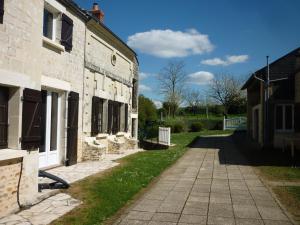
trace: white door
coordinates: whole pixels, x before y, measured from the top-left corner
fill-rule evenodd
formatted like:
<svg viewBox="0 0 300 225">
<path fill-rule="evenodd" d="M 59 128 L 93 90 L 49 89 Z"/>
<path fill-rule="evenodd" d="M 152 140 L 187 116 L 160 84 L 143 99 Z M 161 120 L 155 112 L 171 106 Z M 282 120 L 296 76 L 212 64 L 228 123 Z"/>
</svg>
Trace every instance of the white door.
<svg viewBox="0 0 300 225">
<path fill-rule="evenodd" d="M 46 91 L 42 91 L 42 138 L 39 156 L 39 167 L 41 168 L 55 165 L 59 164 L 59 146 L 60 146 L 59 142 L 60 138 L 60 116 L 61 97 L 58 93 L 54 92 Z"/>
</svg>

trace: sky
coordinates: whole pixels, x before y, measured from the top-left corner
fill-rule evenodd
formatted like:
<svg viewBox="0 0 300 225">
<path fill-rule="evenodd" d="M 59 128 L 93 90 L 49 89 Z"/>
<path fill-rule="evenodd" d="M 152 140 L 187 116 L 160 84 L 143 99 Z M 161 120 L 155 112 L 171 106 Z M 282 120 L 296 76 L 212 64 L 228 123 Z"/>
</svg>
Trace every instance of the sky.
<svg viewBox="0 0 300 225">
<path fill-rule="evenodd" d="M 141 81 L 140 82 L 140 93 L 152 99 L 158 106 L 165 99 L 160 93 L 159 84 L 157 78 L 161 69 L 171 61 L 178 60 L 184 61 L 188 80 L 187 88 L 205 93 L 211 79 L 221 73 L 231 74 L 245 79 L 253 72 L 266 65 L 266 55 L 270 56 L 271 62 L 300 46 L 300 0 L 178 0 L 153 0 L 149 1 L 139 0 L 75 0 L 82 8 L 90 9 L 95 1 L 105 13 L 105 24 L 126 43 L 135 50 L 138 56 Z"/>
</svg>

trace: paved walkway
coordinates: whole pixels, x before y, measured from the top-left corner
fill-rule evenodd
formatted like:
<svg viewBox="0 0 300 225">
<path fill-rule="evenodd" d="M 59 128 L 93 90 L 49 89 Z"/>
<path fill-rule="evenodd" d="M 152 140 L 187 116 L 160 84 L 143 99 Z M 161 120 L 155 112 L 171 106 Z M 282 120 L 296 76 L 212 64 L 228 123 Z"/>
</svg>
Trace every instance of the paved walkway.
<svg viewBox="0 0 300 225">
<path fill-rule="evenodd" d="M 163 173 L 159 181 L 128 209 L 115 223 L 115 225 L 183 225 L 191 224 L 232 225 L 291 225 L 292 223 L 277 203 L 269 191 L 260 180 L 246 161 L 237 151 L 234 146 L 230 137 L 206 137 L 197 142 L 195 147 L 190 149 L 173 167 Z"/>
</svg>

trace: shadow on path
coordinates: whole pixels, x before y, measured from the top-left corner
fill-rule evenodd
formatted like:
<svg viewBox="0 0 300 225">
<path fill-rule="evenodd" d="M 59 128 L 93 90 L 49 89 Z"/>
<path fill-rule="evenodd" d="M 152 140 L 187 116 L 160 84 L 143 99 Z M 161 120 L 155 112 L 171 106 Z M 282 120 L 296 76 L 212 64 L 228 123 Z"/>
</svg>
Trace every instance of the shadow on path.
<svg viewBox="0 0 300 225">
<path fill-rule="evenodd" d="M 256 166 L 291 166 L 294 164 L 297 166 L 300 166 L 299 153 L 295 158 L 295 163 L 290 155 L 289 151 L 282 152 L 281 149 L 264 149 L 260 148 L 257 144 L 251 141 L 247 136 L 245 132 L 237 132 L 230 136 L 213 136 L 201 137 L 195 142 L 190 146 L 193 148 L 200 148 L 219 149 L 219 159 L 221 164 L 243 165 Z"/>
</svg>

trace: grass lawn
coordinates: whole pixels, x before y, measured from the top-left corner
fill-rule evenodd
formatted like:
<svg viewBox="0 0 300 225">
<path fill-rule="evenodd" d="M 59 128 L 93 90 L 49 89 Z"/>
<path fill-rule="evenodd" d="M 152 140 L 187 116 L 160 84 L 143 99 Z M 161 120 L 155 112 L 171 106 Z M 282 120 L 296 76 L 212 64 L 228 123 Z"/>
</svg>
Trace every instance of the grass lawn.
<svg viewBox="0 0 300 225">
<path fill-rule="evenodd" d="M 204 132 L 172 134 L 172 143 L 177 145 L 168 150 L 156 151 L 151 151 L 141 152 L 127 157 L 121 160 L 121 165 L 105 173 L 100 173 L 73 184 L 70 189 L 65 191 L 74 197 L 81 200 L 83 204 L 58 220 L 53 222 L 52 224 L 80 225 L 101 224 L 129 202 L 133 199 L 136 194 L 147 186 L 152 180 L 184 154 L 187 149 L 187 146 L 196 139 L 199 135 L 210 134 L 221 134 L 229 132 L 217 131 L 202 131 Z"/>
<path fill-rule="evenodd" d="M 293 216 L 296 221 L 300 224 L 300 187 L 296 187 L 287 186 L 283 187 L 277 187 L 273 188 L 273 189 L 277 196 L 280 200 L 285 206 Z"/>
<path fill-rule="evenodd" d="M 285 167 L 281 166 L 258 166 L 258 168 L 263 176 L 269 180 L 276 181 L 280 180 L 283 181 L 300 181 L 300 170 L 299 168 L 295 168 L 288 166 Z"/>
</svg>

